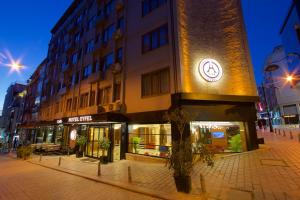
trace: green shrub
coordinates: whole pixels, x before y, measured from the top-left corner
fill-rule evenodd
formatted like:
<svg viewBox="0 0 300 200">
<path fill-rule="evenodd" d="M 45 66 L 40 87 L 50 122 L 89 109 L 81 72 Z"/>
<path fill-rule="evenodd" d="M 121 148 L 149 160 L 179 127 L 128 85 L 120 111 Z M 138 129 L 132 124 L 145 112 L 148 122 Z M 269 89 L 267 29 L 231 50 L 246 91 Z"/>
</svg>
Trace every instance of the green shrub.
<svg viewBox="0 0 300 200">
<path fill-rule="evenodd" d="M 138 149 L 141 139 L 140 137 L 132 137 L 131 141 L 132 140 L 133 147 L 135 151 L 135 153 L 138 153 Z"/>
<path fill-rule="evenodd" d="M 229 147 L 231 151 L 236 152 L 242 152 L 242 143 L 240 134 L 238 134 L 232 137 L 231 138 L 229 141 Z"/>
<path fill-rule="evenodd" d="M 19 158 L 23 158 L 25 160 L 29 158 L 32 152 L 32 149 L 30 145 L 28 146 L 22 146 L 17 148 L 17 157 Z"/>
</svg>

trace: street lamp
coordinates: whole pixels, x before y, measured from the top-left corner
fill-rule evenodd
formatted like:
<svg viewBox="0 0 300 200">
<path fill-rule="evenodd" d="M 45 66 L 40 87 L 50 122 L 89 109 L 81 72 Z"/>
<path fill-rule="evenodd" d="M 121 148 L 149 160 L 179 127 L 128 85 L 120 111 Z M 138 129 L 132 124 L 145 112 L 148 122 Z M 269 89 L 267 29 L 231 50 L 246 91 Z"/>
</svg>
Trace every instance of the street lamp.
<svg viewBox="0 0 300 200">
<path fill-rule="evenodd" d="M 288 53 L 287 56 L 286 56 L 281 59 L 270 63 L 264 68 L 264 72 L 270 72 L 270 73 L 279 69 L 279 67 L 278 63 L 279 63 L 284 60 L 292 56 L 296 56 L 299 60 L 300 58 L 300 54 L 299 54 L 295 52 L 291 52 L 293 53 Z M 262 85 L 262 89 L 264 97 L 264 99 L 266 107 L 268 118 L 270 128 L 270 132 L 274 132 L 271 118 L 269 110 L 269 106 L 267 101 L 266 98 L 265 85 L 263 81 Z M 286 79 L 288 82 L 292 82 L 294 78 L 293 75 L 288 75 L 286 78 Z M 273 83 L 272 84 L 273 86 Z"/>
</svg>

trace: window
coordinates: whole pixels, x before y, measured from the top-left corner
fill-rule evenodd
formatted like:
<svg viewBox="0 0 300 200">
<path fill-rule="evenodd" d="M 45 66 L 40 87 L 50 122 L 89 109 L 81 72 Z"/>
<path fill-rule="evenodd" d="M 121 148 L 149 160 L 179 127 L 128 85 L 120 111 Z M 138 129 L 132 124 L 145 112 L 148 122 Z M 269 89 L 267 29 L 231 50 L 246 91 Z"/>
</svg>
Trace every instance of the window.
<svg viewBox="0 0 300 200">
<path fill-rule="evenodd" d="M 82 94 L 80 97 L 80 108 L 84 108 L 88 106 L 88 93 L 84 93 L 86 94 Z"/>
<path fill-rule="evenodd" d="M 95 104 L 95 91 L 91 91 L 90 96 L 89 106 L 94 106 Z"/>
<path fill-rule="evenodd" d="M 110 1 L 106 4 L 105 3 L 104 11 L 105 15 L 110 15 L 113 11 L 114 7 L 113 3 L 114 5 L 114 1 L 112 0 Z"/>
<path fill-rule="evenodd" d="M 123 60 L 123 48 L 119 48 L 118 50 L 117 48 L 117 56 L 116 61 L 121 64 Z"/>
<path fill-rule="evenodd" d="M 72 111 L 76 111 L 77 105 L 77 97 L 74 97 L 72 109 Z"/>
<path fill-rule="evenodd" d="M 83 17 L 83 14 L 81 14 L 77 17 L 76 22 L 78 24 L 82 21 Z"/>
<path fill-rule="evenodd" d="M 79 79 L 79 72 L 77 72 L 73 74 L 72 77 L 72 83 L 71 81 L 72 86 L 76 85 L 78 83 Z"/>
<path fill-rule="evenodd" d="M 142 97 L 152 96 L 164 94 L 168 93 L 170 90 L 170 79 L 169 68 L 166 68 L 164 69 L 146 74 L 142 75 Z"/>
<path fill-rule="evenodd" d="M 168 28 L 167 24 L 164 25 L 142 36 L 142 52 L 145 53 L 152 50 L 156 49 L 167 44 L 168 44 Z"/>
<path fill-rule="evenodd" d="M 94 49 L 94 40 L 91 40 L 87 43 L 86 48 L 86 54 L 91 53 Z"/>
<path fill-rule="evenodd" d="M 144 16 L 153 11 L 154 10 L 167 2 L 167 0 L 143 0 L 142 3 L 142 16 Z"/>
<path fill-rule="evenodd" d="M 113 35 L 115 31 L 115 27 L 114 24 L 111 24 L 111 25 L 107 27 L 104 31 L 102 37 L 103 37 L 102 41 L 103 39 L 103 43 L 107 43 L 111 38 L 112 40 Z"/>
<path fill-rule="evenodd" d="M 123 32 L 124 28 L 124 17 L 122 17 L 118 19 L 117 24 L 117 29 L 121 29 Z"/>
<path fill-rule="evenodd" d="M 74 40 L 76 44 L 77 43 L 80 41 L 81 37 L 81 33 L 80 32 L 76 33 Z"/>
<path fill-rule="evenodd" d="M 78 53 L 79 52 L 75 53 L 72 55 L 72 64 L 76 64 L 77 63 L 79 58 Z"/>
<path fill-rule="evenodd" d="M 95 23 L 94 23 L 96 18 L 94 15 L 93 18 L 92 16 L 88 22 L 88 25 L 87 30 L 89 30 L 93 28 Z"/>
<path fill-rule="evenodd" d="M 110 103 L 111 95 L 111 87 L 105 87 L 107 88 L 100 89 L 98 92 L 98 105 L 104 105 Z"/>
<path fill-rule="evenodd" d="M 59 102 L 56 102 L 55 107 L 55 113 L 58 113 L 59 111 Z"/>
<path fill-rule="evenodd" d="M 83 72 L 82 79 L 86 79 L 88 76 L 92 74 L 92 65 L 90 64 L 88 65 L 85 67 L 84 66 Z"/>
<path fill-rule="evenodd" d="M 171 125 L 169 124 L 136 124 L 132 125 L 128 125 L 128 134 L 129 138 L 128 143 L 128 152 L 140 154 L 149 156 L 166 157 L 168 156 L 168 153 L 171 148 L 172 141 L 171 136 Z M 137 140 L 139 144 L 140 145 L 134 145 L 134 144 Z"/>
<path fill-rule="evenodd" d="M 67 100 L 66 111 L 71 111 L 72 107 L 72 99 L 71 98 Z"/>
<path fill-rule="evenodd" d="M 121 88 L 121 82 L 119 81 L 115 83 L 114 86 L 114 102 L 120 100 Z"/>
<path fill-rule="evenodd" d="M 103 69 L 104 73 L 114 62 L 114 54 L 112 53 L 110 53 L 104 57 Z"/>
</svg>

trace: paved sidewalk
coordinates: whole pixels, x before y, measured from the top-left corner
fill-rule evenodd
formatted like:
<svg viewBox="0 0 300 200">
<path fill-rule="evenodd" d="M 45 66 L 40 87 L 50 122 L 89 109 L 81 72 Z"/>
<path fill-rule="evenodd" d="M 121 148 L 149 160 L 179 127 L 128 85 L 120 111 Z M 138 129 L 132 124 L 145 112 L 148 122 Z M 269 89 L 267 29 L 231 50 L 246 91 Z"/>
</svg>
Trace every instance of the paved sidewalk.
<svg viewBox="0 0 300 200">
<path fill-rule="evenodd" d="M 259 150 L 226 156 L 218 156 L 213 168 L 202 165 L 197 166 L 192 175 L 192 193 L 188 195 L 177 193 L 171 172 L 162 164 L 147 163 L 141 162 L 124 160 L 106 165 L 102 165 L 102 173 L 101 177 L 97 177 L 97 163 L 92 160 L 89 162 L 84 162 L 72 157 L 63 156 L 61 166 L 58 166 L 58 156 L 43 156 L 41 163 L 38 156 L 33 157 L 30 162 L 47 166 L 57 169 L 98 180 L 122 187 L 147 193 L 151 193 L 166 199 L 200 199 L 204 197 L 201 192 L 199 173 L 205 174 L 207 193 L 205 196 L 209 199 L 228 199 L 232 200 L 249 199 L 291 199 L 300 200 L 300 143 L 290 139 L 286 136 L 272 134 L 267 132 L 263 132 L 258 135 L 265 137 L 266 145 L 262 145 Z M 127 172 L 128 166 L 131 166 L 132 172 L 132 182 L 128 183 Z"/>
</svg>

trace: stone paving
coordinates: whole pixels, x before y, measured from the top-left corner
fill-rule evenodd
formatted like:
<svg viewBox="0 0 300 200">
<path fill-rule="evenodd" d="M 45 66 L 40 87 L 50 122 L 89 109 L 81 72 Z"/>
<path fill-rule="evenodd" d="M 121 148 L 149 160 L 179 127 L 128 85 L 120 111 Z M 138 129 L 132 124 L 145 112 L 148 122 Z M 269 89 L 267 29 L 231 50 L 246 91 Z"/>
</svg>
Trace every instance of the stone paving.
<svg viewBox="0 0 300 200">
<path fill-rule="evenodd" d="M 171 173 L 164 164 L 150 163 L 124 160 L 106 165 L 102 165 L 101 170 L 102 174 L 101 177 L 97 177 L 97 162 L 83 162 L 71 156 L 62 158 L 61 166 L 58 166 L 58 156 L 43 156 L 41 163 L 38 156 L 33 157 L 30 161 L 31 162 L 65 170 L 72 173 L 83 175 L 87 175 L 97 180 L 108 181 L 130 188 L 137 189 L 144 189 L 148 192 L 172 199 L 199 199 L 203 198 L 212 199 L 228 199 L 232 200 L 249 199 L 277 199 L 291 199 L 300 200 L 300 143 L 293 138 L 293 140 L 286 136 L 266 132 L 262 132 L 258 135 L 265 138 L 266 145 L 262 145 L 259 150 L 243 153 L 217 157 L 213 168 L 202 165 L 198 165 L 195 169 L 192 175 L 192 185 L 193 189 L 191 195 L 185 195 L 177 193 Z M 200 185 L 200 171 L 205 177 L 207 194 L 203 195 Z M 132 183 L 128 182 L 127 172 L 128 166 L 131 166 L 132 172 Z"/>
<path fill-rule="evenodd" d="M 6 156 L 0 156 L 0 200 L 80 200 L 84 199 L 93 200 L 122 200 L 126 199 L 135 200 L 153 200 L 157 199 L 145 195 L 132 192 L 104 184 L 88 180 L 75 176 L 42 167 L 18 160 L 10 158 Z"/>
</svg>

